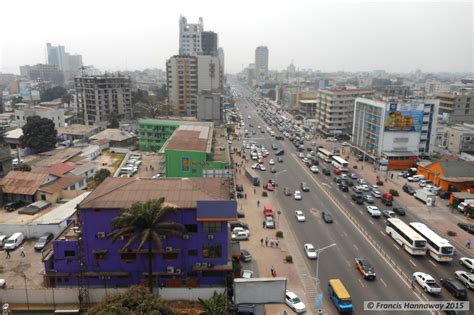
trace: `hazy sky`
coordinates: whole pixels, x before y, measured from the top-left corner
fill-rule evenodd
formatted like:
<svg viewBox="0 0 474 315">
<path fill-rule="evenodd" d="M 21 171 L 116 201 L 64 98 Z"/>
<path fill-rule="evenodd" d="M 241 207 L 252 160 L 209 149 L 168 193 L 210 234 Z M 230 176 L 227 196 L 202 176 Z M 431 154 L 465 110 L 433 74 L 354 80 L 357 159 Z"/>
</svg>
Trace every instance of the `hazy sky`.
<svg viewBox="0 0 474 315">
<path fill-rule="evenodd" d="M 238 72 L 246 65 L 254 62 L 255 47 L 262 44 L 269 47 L 270 69 L 284 69 L 292 60 L 298 68 L 310 68 L 325 71 L 345 70 L 350 71 L 382 69 L 393 72 L 406 72 L 414 70 L 435 71 L 473 72 L 474 57 L 473 22 L 474 13 L 472 1 L 408 1 L 368 1 L 239 0 L 191 1 L 167 0 L 82 0 L 78 1 L 56 0 L 17 0 L 1 2 L 0 13 L 0 72 L 19 72 L 19 65 L 45 62 L 45 43 L 63 44 L 68 52 L 82 54 L 84 63 L 105 70 L 129 70 L 149 68 L 164 68 L 166 59 L 178 52 L 178 22 L 180 14 L 186 16 L 189 23 L 196 23 L 199 17 L 203 17 L 205 30 L 218 32 L 220 45 L 225 50 L 226 72 Z"/>
</svg>

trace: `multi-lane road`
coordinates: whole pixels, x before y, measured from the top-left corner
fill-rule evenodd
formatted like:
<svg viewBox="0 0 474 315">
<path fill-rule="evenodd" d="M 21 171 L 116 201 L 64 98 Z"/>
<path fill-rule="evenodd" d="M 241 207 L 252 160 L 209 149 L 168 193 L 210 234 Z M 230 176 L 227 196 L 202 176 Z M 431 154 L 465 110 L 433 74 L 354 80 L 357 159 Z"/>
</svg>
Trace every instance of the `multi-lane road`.
<svg viewBox="0 0 474 315">
<path fill-rule="evenodd" d="M 275 143 L 285 150 L 284 163 L 275 163 L 277 171 L 277 175 L 270 173 L 268 165 L 266 172 L 258 171 L 263 183 L 275 178 L 279 188 L 273 193 L 277 204 L 273 206 L 285 215 L 300 245 L 301 256 L 306 257 L 303 251 L 303 243 L 311 243 L 318 249 L 333 243 L 338 245 L 323 252 L 320 257 L 319 276 L 324 298 L 328 298 L 326 287 L 329 279 L 338 278 L 342 280 L 351 295 L 355 313 L 363 313 L 363 301 L 373 300 L 388 301 L 453 300 L 452 296 L 444 290 L 440 296 L 431 296 L 419 290 L 412 290 L 411 276 L 413 272 L 420 271 L 428 273 L 437 278 L 454 278 L 454 270 L 465 270 L 458 264 L 458 254 L 452 263 L 440 264 L 429 257 L 418 257 L 409 255 L 385 233 L 385 222 L 384 218 L 374 219 L 367 213 L 365 205 L 357 205 L 351 201 L 350 193 L 340 191 L 333 181 L 334 175 L 312 174 L 298 156 L 292 143 L 287 139 L 279 141 L 267 133 L 258 133 L 249 139 L 263 145 L 271 151 L 271 145 Z M 257 124 L 266 129 L 267 124 L 258 116 L 255 105 L 246 99 L 251 94 L 243 87 L 235 86 L 242 96 L 237 101 L 237 105 L 244 117 L 247 129 L 257 131 Z M 366 257 L 375 268 L 377 276 L 375 281 L 366 281 L 355 268 L 354 257 Z M 303 200 L 297 201 L 291 196 L 284 196 L 282 188 L 287 187 L 292 191 L 300 189 L 301 182 L 306 182 L 310 188 L 310 192 L 303 192 Z M 304 278 L 309 271 L 311 277 L 316 277 L 316 261 L 306 260 L 307 270 L 300 271 Z M 335 223 L 327 224 L 322 220 L 321 213 L 324 209 L 332 214 Z M 294 210 L 303 210 L 307 220 L 303 223 L 297 222 L 294 216 Z M 420 221 L 409 214 L 402 219 L 406 222 Z M 248 127 L 247 115 L 252 116 L 253 128 Z M 273 150 L 266 161 L 272 158 L 276 161 Z M 376 205 L 383 209 L 380 201 L 376 201 Z M 468 293 L 471 300 L 473 293 Z"/>
</svg>

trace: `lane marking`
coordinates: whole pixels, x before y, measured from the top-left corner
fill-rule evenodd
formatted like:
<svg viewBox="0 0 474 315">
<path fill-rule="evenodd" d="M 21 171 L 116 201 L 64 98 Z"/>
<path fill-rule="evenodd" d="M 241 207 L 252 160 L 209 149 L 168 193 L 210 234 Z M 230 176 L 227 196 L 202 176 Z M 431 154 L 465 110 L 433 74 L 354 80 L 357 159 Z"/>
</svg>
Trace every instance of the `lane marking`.
<svg viewBox="0 0 474 315">
<path fill-rule="evenodd" d="M 359 209 L 360 214 L 363 215 L 363 214 L 362 210 Z"/>
<path fill-rule="evenodd" d="M 410 258 L 409 261 L 412 265 L 416 267 L 417 266 Z"/>
<path fill-rule="evenodd" d="M 347 233 L 343 231 L 342 234 L 343 236 L 347 237 Z"/>
<path fill-rule="evenodd" d="M 387 234 L 383 232 L 384 231 L 378 231 L 384 236 Z"/>
<path fill-rule="evenodd" d="M 368 221 L 373 225 L 375 223 L 371 220 L 372 221 Z"/>
<path fill-rule="evenodd" d="M 354 244 L 353 243 L 354 248 L 358 251 L 359 251 L 358 247 Z"/>
<path fill-rule="evenodd" d="M 358 279 L 359 282 L 364 289 L 366 286 L 361 279 Z"/>
<path fill-rule="evenodd" d="M 429 260 L 429 261 L 434 267 L 438 267 L 437 266 L 433 261 Z"/>
<path fill-rule="evenodd" d="M 381 278 L 379 278 L 382 283 L 385 287 L 388 287 L 384 280 Z"/>
<path fill-rule="evenodd" d="M 397 246 L 398 245 L 398 243 L 396 243 L 394 244 L 393 242 L 392 245 L 398 250 L 400 250 L 399 246 Z M 396 244 L 397 244 L 397 245 Z"/>
</svg>

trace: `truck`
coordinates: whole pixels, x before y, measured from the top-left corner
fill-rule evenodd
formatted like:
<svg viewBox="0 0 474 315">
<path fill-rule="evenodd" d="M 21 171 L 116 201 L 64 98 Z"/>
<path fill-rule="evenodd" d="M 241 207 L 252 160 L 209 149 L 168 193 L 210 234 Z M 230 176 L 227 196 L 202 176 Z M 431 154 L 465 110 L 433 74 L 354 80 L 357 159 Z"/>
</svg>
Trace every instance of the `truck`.
<svg viewBox="0 0 474 315">
<path fill-rule="evenodd" d="M 434 206 L 435 202 L 436 194 L 433 193 L 424 189 L 420 189 L 415 192 L 414 197 L 422 201 L 428 205 L 429 206 Z"/>
<path fill-rule="evenodd" d="M 458 204 L 457 209 L 459 211 L 464 213 L 465 207 L 469 205 L 469 206 L 474 207 L 474 199 L 465 199 L 464 201 Z"/>
<path fill-rule="evenodd" d="M 259 178 L 253 170 L 251 169 L 246 168 L 245 170 L 245 174 L 247 178 L 251 181 L 254 186 L 259 186 L 260 184 L 260 180 Z"/>
<path fill-rule="evenodd" d="M 425 292 L 432 294 L 440 294 L 441 292 L 441 288 L 436 282 L 432 276 L 428 274 L 420 272 L 415 272 L 413 275 L 413 279 L 423 288 Z"/>
</svg>

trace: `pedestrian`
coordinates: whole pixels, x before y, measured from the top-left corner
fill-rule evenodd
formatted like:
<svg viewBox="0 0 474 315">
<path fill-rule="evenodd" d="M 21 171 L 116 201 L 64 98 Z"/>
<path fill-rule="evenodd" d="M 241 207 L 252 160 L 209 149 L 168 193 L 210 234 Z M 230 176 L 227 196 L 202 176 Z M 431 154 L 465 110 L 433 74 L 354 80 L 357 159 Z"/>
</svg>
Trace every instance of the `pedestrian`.
<svg viewBox="0 0 474 315">
<path fill-rule="evenodd" d="M 469 238 L 466 243 L 466 246 L 469 250 L 471 247 L 471 241 Z"/>
<path fill-rule="evenodd" d="M 275 245 L 277 249 L 279 245 L 279 240 L 275 240 Z"/>
<path fill-rule="evenodd" d="M 244 197 L 246 200 L 247 198 L 247 194 L 245 192 Z"/>
<path fill-rule="evenodd" d="M 268 247 L 268 238 L 266 238 L 265 241 L 265 246 Z"/>
<path fill-rule="evenodd" d="M 262 224 L 262 228 L 265 228 L 265 221 L 263 221 Z"/>
<path fill-rule="evenodd" d="M 259 208 L 260 203 L 259 199 L 258 201 L 257 199 L 257 205 Z"/>
<path fill-rule="evenodd" d="M 265 239 L 261 238 L 261 246 L 263 246 L 264 240 Z"/>
<path fill-rule="evenodd" d="M 9 259 L 11 257 L 10 254 L 10 249 L 6 249 L 6 259 Z"/>
<path fill-rule="evenodd" d="M 387 182 L 388 178 L 386 176 L 385 181 L 386 182 Z"/>
<path fill-rule="evenodd" d="M 25 257 L 24 247 L 22 245 L 20 248 L 21 251 L 20 256 Z"/>
<path fill-rule="evenodd" d="M 256 188 L 254 188 L 254 194 L 256 194 Z"/>
<path fill-rule="evenodd" d="M 274 240 L 272 239 L 270 239 L 270 245 L 273 249 L 274 244 Z"/>
<path fill-rule="evenodd" d="M 273 266 L 272 264 L 271 268 L 271 272 L 272 276 L 275 271 L 274 267 Z"/>
<path fill-rule="evenodd" d="M 391 175 L 391 179 L 393 179 L 393 174 L 394 176 L 393 172 Z"/>
</svg>

